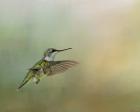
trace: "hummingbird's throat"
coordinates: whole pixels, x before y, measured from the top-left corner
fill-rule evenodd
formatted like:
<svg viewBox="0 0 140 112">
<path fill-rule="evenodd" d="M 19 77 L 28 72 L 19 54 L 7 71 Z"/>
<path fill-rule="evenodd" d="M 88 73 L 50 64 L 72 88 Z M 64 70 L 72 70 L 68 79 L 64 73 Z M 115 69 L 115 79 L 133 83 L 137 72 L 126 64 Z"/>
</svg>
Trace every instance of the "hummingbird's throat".
<svg viewBox="0 0 140 112">
<path fill-rule="evenodd" d="M 47 61 L 51 61 L 53 60 L 49 57 L 47 56 L 43 59 Z"/>
<path fill-rule="evenodd" d="M 55 55 L 56 57 L 57 52 L 53 52 L 55 53 L 51 53 L 44 57 L 44 60 L 49 61 L 54 61 Z"/>
</svg>

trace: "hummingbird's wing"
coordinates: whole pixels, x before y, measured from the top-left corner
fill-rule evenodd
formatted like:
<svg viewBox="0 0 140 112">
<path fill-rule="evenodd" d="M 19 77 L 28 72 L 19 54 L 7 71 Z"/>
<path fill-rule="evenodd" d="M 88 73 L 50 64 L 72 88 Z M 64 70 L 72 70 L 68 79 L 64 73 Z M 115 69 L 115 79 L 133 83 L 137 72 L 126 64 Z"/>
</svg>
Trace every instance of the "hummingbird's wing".
<svg viewBox="0 0 140 112">
<path fill-rule="evenodd" d="M 48 76 L 53 75 L 59 73 L 61 73 L 76 65 L 78 64 L 78 62 L 69 60 L 66 60 L 62 61 L 50 61 L 50 74 L 49 72 Z"/>
</svg>

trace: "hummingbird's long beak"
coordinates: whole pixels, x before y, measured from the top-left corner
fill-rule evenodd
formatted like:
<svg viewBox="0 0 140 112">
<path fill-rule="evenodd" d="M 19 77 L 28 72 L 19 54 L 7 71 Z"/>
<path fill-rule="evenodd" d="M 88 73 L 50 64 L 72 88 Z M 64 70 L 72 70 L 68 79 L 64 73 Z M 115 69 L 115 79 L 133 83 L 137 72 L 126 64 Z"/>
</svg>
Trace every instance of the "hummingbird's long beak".
<svg viewBox="0 0 140 112">
<path fill-rule="evenodd" d="M 55 51 L 60 52 L 65 51 L 73 48 L 66 48 L 68 49 L 57 50 Z"/>
</svg>

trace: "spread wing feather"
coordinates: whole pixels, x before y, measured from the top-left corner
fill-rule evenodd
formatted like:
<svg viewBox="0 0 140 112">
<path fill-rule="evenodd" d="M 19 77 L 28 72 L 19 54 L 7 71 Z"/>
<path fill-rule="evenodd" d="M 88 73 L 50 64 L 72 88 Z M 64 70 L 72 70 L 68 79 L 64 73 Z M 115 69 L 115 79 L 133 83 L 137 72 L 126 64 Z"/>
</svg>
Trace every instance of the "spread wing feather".
<svg viewBox="0 0 140 112">
<path fill-rule="evenodd" d="M 78 64 L 76 61 L 66 60 L 62 61 L 54 61 L 50 62 L 50 74 L 49 72 L 48 76 L 53 75 L 59 73 L 61 73 L 76 65 Z"/>
</svg>

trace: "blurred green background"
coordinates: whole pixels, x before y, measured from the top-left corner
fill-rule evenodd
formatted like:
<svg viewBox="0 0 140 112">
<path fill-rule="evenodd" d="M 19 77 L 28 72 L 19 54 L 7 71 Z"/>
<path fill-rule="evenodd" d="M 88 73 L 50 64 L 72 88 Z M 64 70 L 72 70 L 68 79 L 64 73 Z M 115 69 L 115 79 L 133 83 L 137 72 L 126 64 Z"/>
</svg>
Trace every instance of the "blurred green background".
<svg viewBox="0 0 140 112">
<path fill-rule="evenodd" d="M 140 112 L 140 34 L 140 2 L 137 0 L 0 0 L 0 112 Z M 65 48 L 72 47 L 74 50 L 59 54 L 56 58 L 56 60 L 69 59 L 78 61 L 80 64 L 72 69 L 64 73 L 43 79 L 38 85 L 31 83 L 27 85 L 20 91 L 16 91 L 16 89 L 26 74 L 28 69 L 37 61 L 42 57 L 44 50 L 51 47 L 60 49 Z"/>
</svg>

